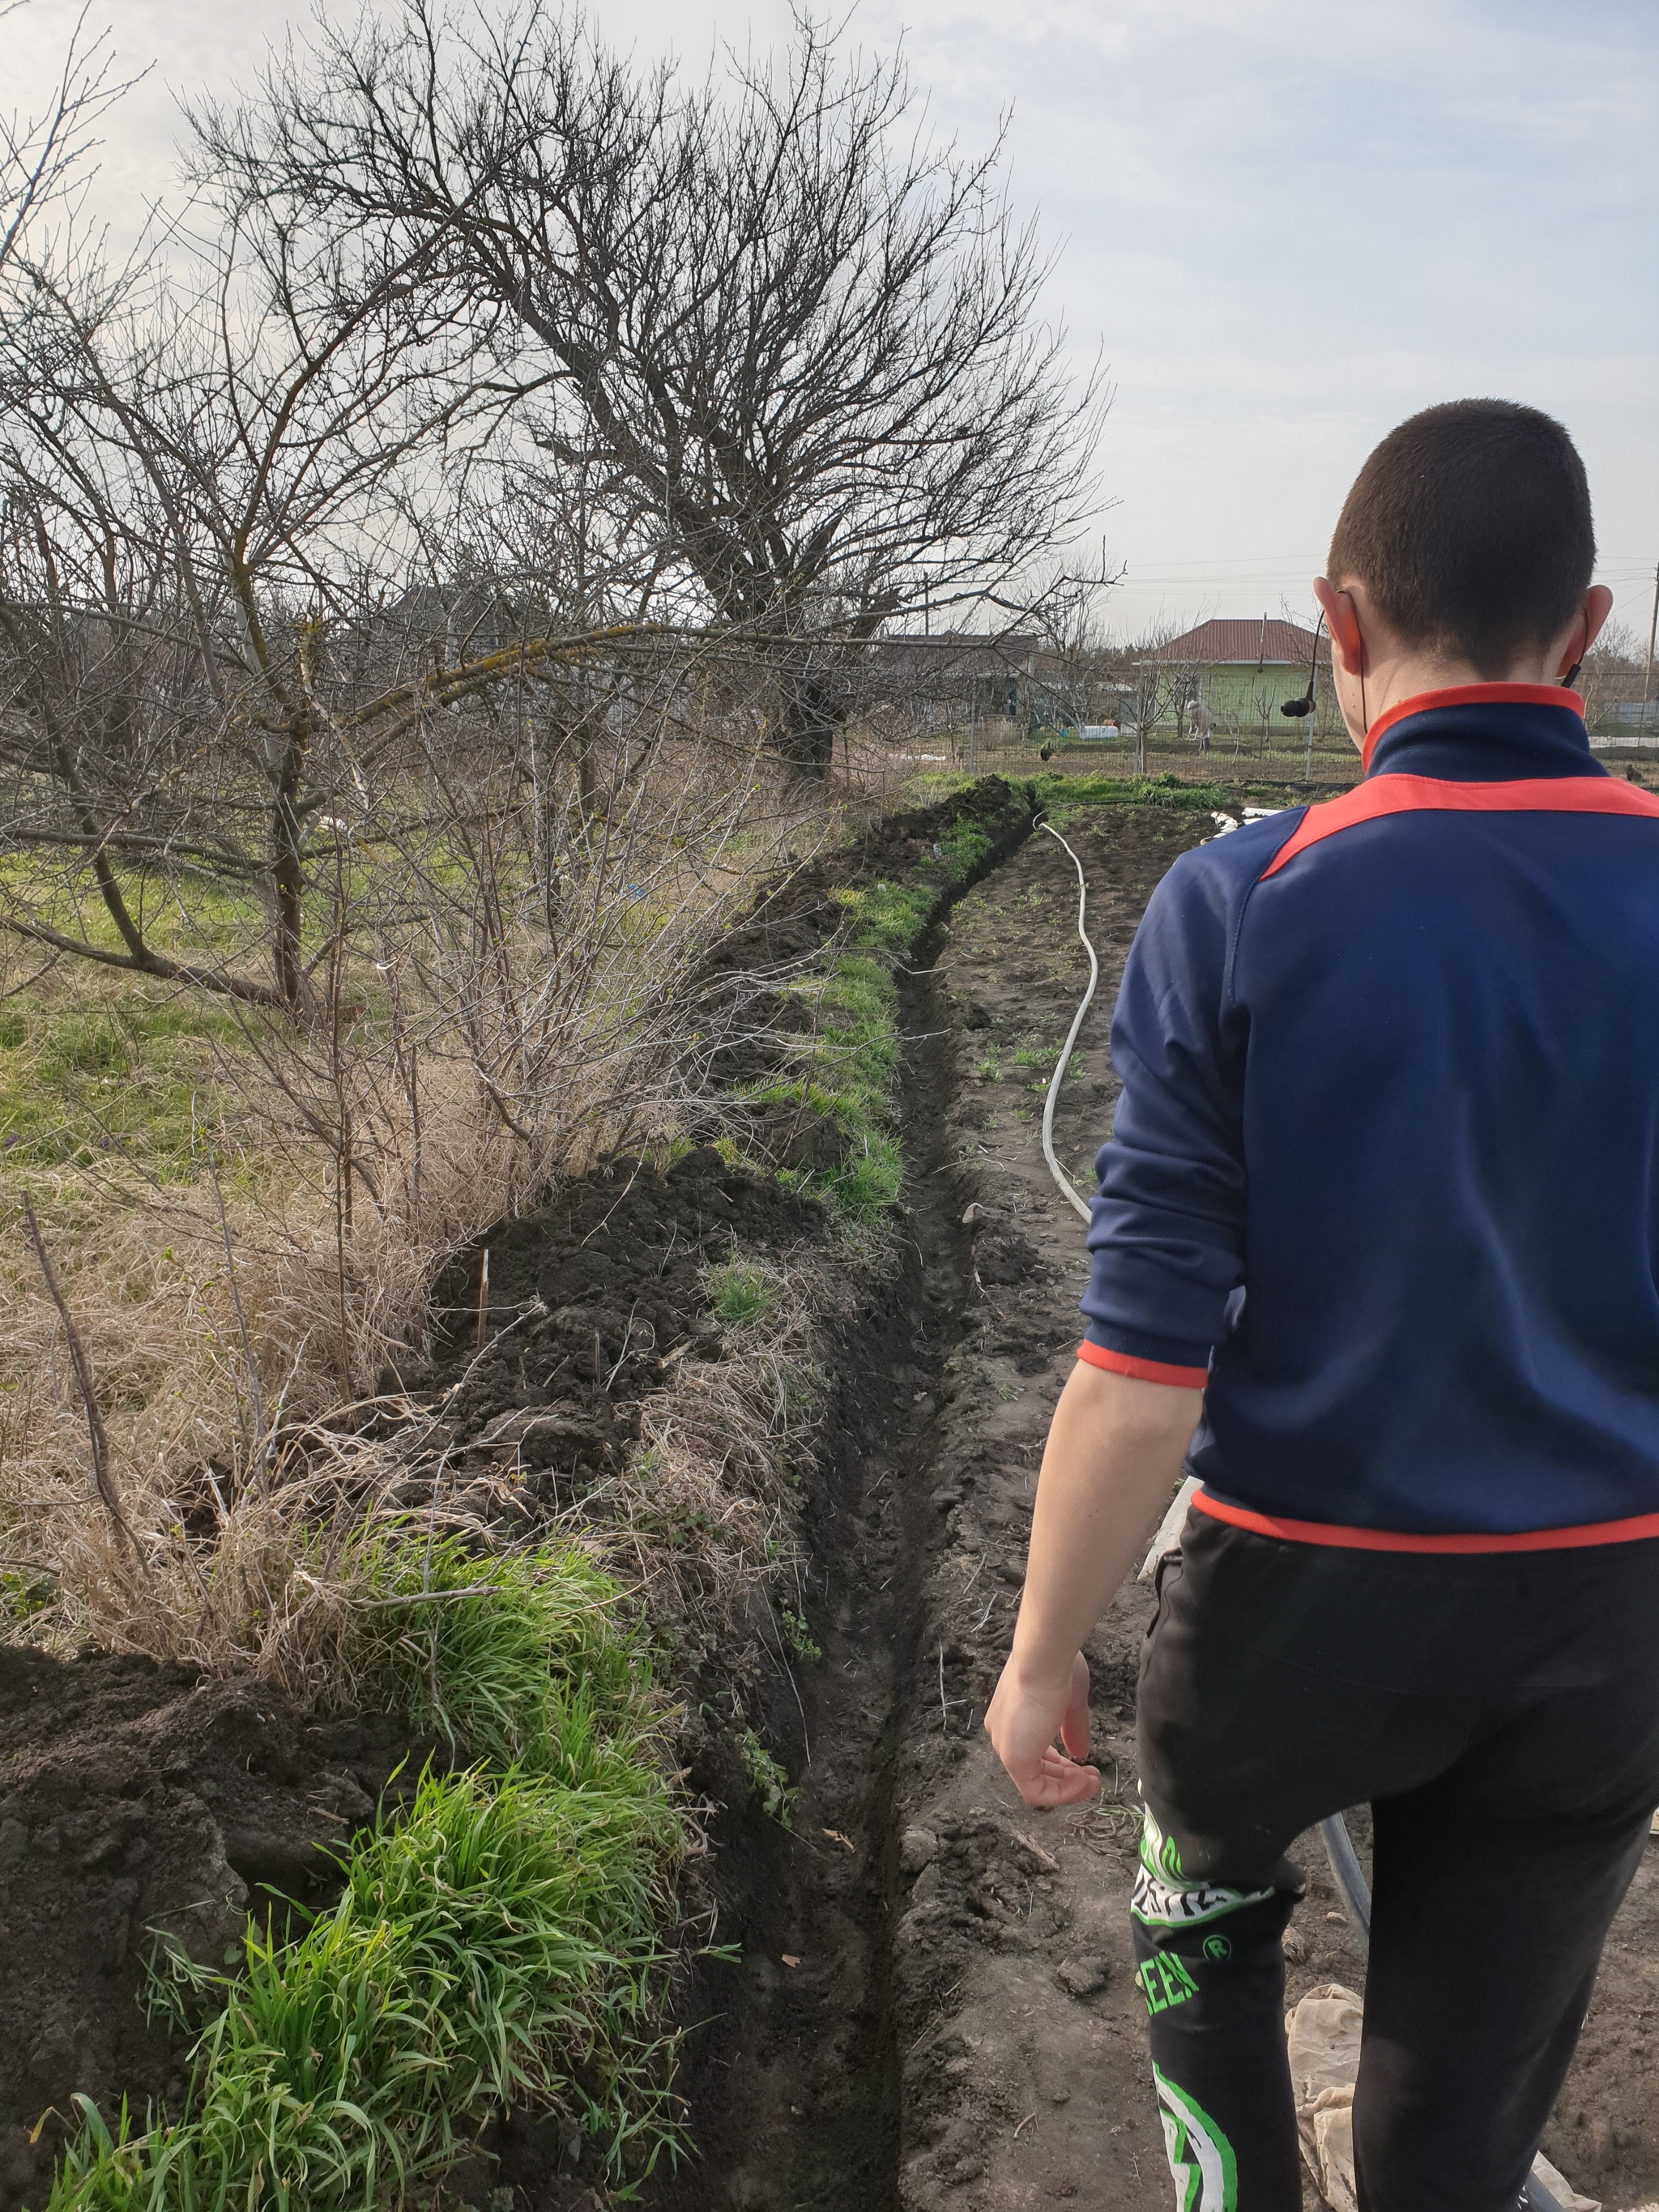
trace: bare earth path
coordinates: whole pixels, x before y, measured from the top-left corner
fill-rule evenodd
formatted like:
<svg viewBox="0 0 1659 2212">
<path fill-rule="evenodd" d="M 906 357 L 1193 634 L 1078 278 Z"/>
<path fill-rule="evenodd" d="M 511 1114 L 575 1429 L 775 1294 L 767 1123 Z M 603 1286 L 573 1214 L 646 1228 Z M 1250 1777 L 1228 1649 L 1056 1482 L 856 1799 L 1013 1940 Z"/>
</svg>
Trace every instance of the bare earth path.
<svg viewBox="0 0 1659 2212">
<path fill-rule="evenodd" d="M 910 1833 L 895 1978 L 904 2072 L 899 2202 L 909 2211 L 1006 2212 L 1070 2200 L 1111 2212 L 1168 2206 L 1171 2187 L 1150 2097 L 1139 1995 L 1132 1981 L 1126 1905 L 1133 1865 L 1133 1682 L 1149 1595 L 1133 1584 L 1118 1597 L 1091 1647 L 1097 1740 L 1109 1796 L 1097 1814 L 1030 1815 L 994 1765 L 979 1725 L 1012 1619 L 1036 1468 L 1052 1405 L 1075 1353 L 1084 1227 L 1052 1187 L 1038 1144 L 1041 1089 L 1087 975 L 1073 933 L 1075 873 L 1055 842 L 1039 834 L 956 908 L 938 977 L 958 1022 L 958 1081 L 945 1138 L 963 1201 L 984 1209 L 975 1229 L 975 1297 L 968 1310 L 936 1474 L 944 1536 L 926 1589 L 921 1657 L 943 1654 L 944 1704 L 925 1662 L 900 1755 L 897 1819 Z M 1659 1896 L 1653 1845 L 1613 1933 L 1596 2001 L 1546 2147 L 1577 2188 L 1620 2207 L 1652 2197 L 1659 2187 L 1659 2110 L 1648 2042 L 1659 2002 Z M 1102 962 L 1101 1012 L 1085 1025 L 1083 1073 L 1062 1091 L 1055 1148 L 1085 1193 L 1116 1091 L 1106 1051 L 1107 1020 L 1126 951 L 1151 887 L 1181 848 L 1208 830 L 1206 818 L 1118 810 L 1067 831 L 1090 879 L 1091 932 Z M 1316 1842 L 1299 1848 L 1310 1886 L 1294 1920 L 1287 2000 L 1331 1980 L 1364 1991 L 1364 1965 Z M 1479 1872 L 1462 1869 L 1477 1948 Z M 1369 1823 L 1363 1808 L 1349 1820 L 1364 1857 Z M 1018 1049 L 1048 1048 L 1042 1065 L 1018 1066 Z"/>
</svg>

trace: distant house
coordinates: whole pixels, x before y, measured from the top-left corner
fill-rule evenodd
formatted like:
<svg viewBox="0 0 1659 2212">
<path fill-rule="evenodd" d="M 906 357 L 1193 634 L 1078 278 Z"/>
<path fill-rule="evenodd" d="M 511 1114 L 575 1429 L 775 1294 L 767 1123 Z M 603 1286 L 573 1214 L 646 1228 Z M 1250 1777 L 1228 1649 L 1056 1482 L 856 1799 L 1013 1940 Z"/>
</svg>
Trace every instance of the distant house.
<svg viewBox="0 0 1659 2212">
<path fill-rule="evenodd" d="M 1279 717 L 1282 702 L 1305 691 L 1316 633 L 1288 620 L 1262 617 L 1212 618 L 1157 647 L 1142 666 L 1161 670 L 1164 678 L 1157 720 L 1183 731 L 1189 709 L 1201 702 L 1218 732 L 1287 726 Z M 1328 637 L 1319 634 L 1316 696 L 1321 732 L 1328 726 L 1334 710 L 1329 678 L 1330 651 Z"/>
<path fill-rule="evenodd" d="M 997 633 L 935 630 L 928 634 L 899 633 L 872 641 L 866 686 L 870 710 L 896 712 L 902 724 L 915 731 L 981 729 L 985 743 L 1006 743 L 1030 723 L 1046 657 L 1035 634 L 1012 630 Z"/>
</svg>

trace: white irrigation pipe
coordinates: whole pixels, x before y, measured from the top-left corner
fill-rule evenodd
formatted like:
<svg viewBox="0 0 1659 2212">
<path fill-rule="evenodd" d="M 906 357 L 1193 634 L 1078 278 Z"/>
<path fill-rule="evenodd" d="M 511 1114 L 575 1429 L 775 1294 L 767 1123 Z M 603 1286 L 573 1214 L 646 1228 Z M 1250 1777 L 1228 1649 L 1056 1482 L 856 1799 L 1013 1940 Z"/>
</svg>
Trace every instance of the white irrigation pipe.
<svg viewBox="0 0 1659 2212">
<path fill-rule="evenodd" d="M 1047 1091 L 1042 1124 L 1042 1142 L 1044 1156 L 1055 1182 L 1071 1206 L 1086 1222 L 1091 1218 L 1091 1209 L 1059 1165 L 1053 1141 L 1053 1121 L 1060 1085 L 1080 1029 L 1097 988 L 1099 971 L 1097 957 L 1086 930 L 1086 883 L 1080 860 L 1065 839 L 1046 822 L 1038 825 L 1058 842 L 1071 858 L 1078 875 L 1079 892 L 1077 932 L 1090 963 L 1090 981 L 1074 1016 Z"/>
<path fill-rule="evenodd" d="M 1060 1168 L 1053 1143 L 1053 1121 L 1060 1088 L 1079 1031 L 1098 986 L 1098 959 L 1086 929 L 1086 880 L 1078 855 L 1059 832 L 1045 823 L 1040 825 L 1070 856 L 1079 880 L 1077 932 L 1090 960 L 1090 980 L 1070 1028 L 1048 1085 L 1042 1125 L 1042 1152 L 1054 1181 L 1069 1204 L 1087 1221 L 1092 1211 Z M 1335 1814 L 1319 1824 L 1334 1875 L 1346 1907 L 1362 1936 L 1369 1936 L 1370 1905 L 1369 1891 L 1342 1816 Z M 1148 1578 L 1159 1555 L 1175 1542 L 1198 1484 L 1195 1477 L 1184 1480 L 1158 1530 L 1141 1571 L 1141 1579 Z M 1531 2199 L 1544 2208 L 1556 2204 L 1553 2193 Z M 1527 2185 L 1533 2193 L 1541 2185 L 1534 2176 Z"/>
</svg>

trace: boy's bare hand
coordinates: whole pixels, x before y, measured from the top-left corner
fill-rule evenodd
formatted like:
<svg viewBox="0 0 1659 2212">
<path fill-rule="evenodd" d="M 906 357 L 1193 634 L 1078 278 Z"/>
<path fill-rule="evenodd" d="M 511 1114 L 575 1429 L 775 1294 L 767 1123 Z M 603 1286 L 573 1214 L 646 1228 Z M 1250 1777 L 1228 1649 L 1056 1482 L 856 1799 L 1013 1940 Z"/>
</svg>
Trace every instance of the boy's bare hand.
<svg viewBox="0 0 1659 2212">
<path fill-rule="evenodd" d="M 1088 1668 L 1080 1651 L 1073 1658 L 1068 1676 L 1044 1683 L 1022 1680 L 1012 1658 L 1006 1666 L 983 1723 L 995 1750 L 1027 1805 L 1041 1808 L 1088 1800 L 1100 1794 L 1101 1777 L 1097 1769 L 1079 1763 L 1087 1756 L 1090 1737 Z M 1070 1757 L 1054 1748 L 1057 1734 Z"/>
</svg>

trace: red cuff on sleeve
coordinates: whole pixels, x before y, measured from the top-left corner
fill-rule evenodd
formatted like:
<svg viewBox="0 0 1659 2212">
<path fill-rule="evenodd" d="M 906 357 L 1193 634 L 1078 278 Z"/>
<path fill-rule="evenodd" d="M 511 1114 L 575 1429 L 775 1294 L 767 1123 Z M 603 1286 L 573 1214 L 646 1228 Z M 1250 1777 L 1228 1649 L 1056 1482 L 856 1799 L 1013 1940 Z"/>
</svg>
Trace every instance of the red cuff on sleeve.
<svg viewBox="0 0 1659 2212">
<path fill-rule="evenodd" d="M 1079 1346 L 1078 1358 L 1085 1363 L 1110 1371 L 1168 1386 L 1202 1390 L 1207 1382 L 1207 1368 L 1171 1364 L 1142 1358 L 1110 1350 L 1085 1339 Z"/>
</svg>

